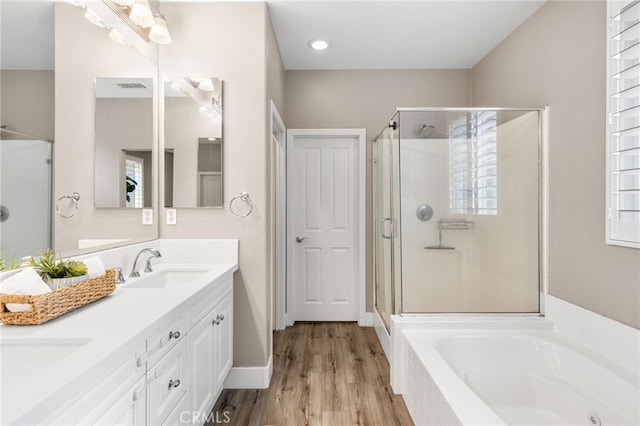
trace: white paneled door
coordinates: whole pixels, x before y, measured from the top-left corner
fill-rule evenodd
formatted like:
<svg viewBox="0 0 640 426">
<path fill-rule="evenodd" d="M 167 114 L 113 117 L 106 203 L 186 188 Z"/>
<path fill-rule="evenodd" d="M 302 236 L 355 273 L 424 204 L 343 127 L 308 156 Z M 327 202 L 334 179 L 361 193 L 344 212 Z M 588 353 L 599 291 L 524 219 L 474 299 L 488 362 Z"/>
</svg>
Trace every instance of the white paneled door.
<svg viewBox="0 0 640 426">
<path fill-rule="evenodd" d="M 364 218 L 361 203 L 363 187 L 361 172 L 361 158 L 364 148 L 364 131 L 346 132 L 335 130 L 298 131 L 290 130 L 288 140 L 290 157 L 288 171 L 289 203 L 289 255 L 293 311 L 294 321 L 350 321 L 359 319 L 361 304 L 360 286 L 363 272 L 361 265 L 364 244 L 361 245 Z"/>
</svg>

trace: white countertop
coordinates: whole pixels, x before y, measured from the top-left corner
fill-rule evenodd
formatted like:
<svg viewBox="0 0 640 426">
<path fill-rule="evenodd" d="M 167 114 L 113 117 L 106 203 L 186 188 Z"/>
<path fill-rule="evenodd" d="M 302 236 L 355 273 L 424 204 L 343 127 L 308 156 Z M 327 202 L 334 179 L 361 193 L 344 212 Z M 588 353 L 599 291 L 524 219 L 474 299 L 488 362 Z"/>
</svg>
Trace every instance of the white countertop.
<svg viewBox="0 0 640 426">
<path fill-rule="evenodd" d="M 129 350 L 128 346 L 142 335 L 148 335 L 158 328 L 163 317 L 171 313 L 180 314 L 198 299 L 198 293 L 210 285 L 214 285 L 233 274 L 238 268 L 237 263 L 160 263 L 154 266 L 154 273 L 167 269 L 180 268 L 207 269 L 206 273 L 180 286 L 165 288 L 126 288 L 130 284 L 146 277 L 143 272 L 140 279 L 128 278 L 126 283 L 118 286 L 111 295 L 41 325 L 25 326 L 0 325 L 0 424 L 8 424 L 33 410 L 51 412 L 62 404 L 68 392 L 94 381 L 112 356 L 120 351 Z M 2 345 L 9 349 L 15 344 L 35 342 L 34 349 L 50 341 L 49 359 L 38 358 L 38 354 L 17 357 L 9 355 L 9 351 L 2 355 Z M 56 353 L 56 346 L 69 344 L 61 353 Z"/>
</svg>

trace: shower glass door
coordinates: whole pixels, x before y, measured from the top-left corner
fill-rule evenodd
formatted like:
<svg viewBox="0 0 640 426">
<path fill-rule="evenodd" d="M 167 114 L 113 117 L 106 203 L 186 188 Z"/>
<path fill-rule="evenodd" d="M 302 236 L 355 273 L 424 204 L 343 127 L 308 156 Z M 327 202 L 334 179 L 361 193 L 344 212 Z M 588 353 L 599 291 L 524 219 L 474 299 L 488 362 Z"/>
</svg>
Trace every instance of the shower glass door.
<svg viewBox="0 0 640 426">
<path fill-rule="evenodd" d="M 23 257 L 34 255 L 40 251 L 51 247 L 51 159 L 52 149 L 50 142 L 39 140 L 0 140 L 0 254 L 10 263 L 18 262 Z"/>
<path fill-rule="evenodd" d="M 374 144 L 374 197 L 375 215 L 374 219 L 375 229 L 374 233 L 375 237 L 375 307 L 388 331 L 390 324 L 390 316 L 399 312 L 400 302 L 399 291 L 394 282 L 400 282 L 396 277 L 402 272 L 399 263 L 394 262 L 395 257 L 400 255 L 399 239 L 397 237 L 399 224 L 395 216 L 398 210 L 397 200 L 398 192 L 397 187 L 399 174 L 397 173 L 398 161 L 399 137 L 396 124 L 395 128 L 390 126 L 385 128 L 378 136 Z M 397 117 L 391 120 L 397 122 Z"/>
</svg>

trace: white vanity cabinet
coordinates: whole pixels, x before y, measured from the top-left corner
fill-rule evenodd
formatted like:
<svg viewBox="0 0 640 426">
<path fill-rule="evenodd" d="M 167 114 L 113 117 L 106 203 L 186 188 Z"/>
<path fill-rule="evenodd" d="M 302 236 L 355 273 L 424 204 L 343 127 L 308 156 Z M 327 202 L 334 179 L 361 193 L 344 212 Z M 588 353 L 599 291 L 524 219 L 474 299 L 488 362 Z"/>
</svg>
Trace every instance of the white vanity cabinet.
<svg viewBox="0 0 640 426">
<path fill-rule="evenodd" d="M 206 310 L 206 314 L 189 333 L 187 341 L 189 362 L 189 388 L 187 393 L 189 412 L 203 421 L 206 419 L 222 389 L 223 383 L 231 368 L 233 357 L 233 299 L 231 289 L 231 282 L 228 283 L 229 293 L 219 295 L 211 310 Z"/>
<path fill-rule="evenodd" d="M 27 423 L 35 423 L 51 425 L 67 425 L 76 424 L 87 425 L 113 422 L 115 418 L 129 419 L 133 423 L 125 422 L 127 424 L 144 424 L 145 420 L 146 401 L 145 386 L 145 368 L 137 364 L 137 354 L 143 352 L 145 347 L 145 339 L 140 339 L 125 348 L 130 352 L 123 357 L 115 357 L 114 362 L 107 366 L 103 370 L 84 392 L 69 394 L 65 398 L 67 402 L 48 418 L 40 419 L 27 419 Z"/>
<path fill-rule="evenodd" d="M 125 343 L 118 342 L 125 324 L 115 327 L 105 326 L 100 332 L 107 334 L 113 343 L 104 343 L 102 357 L 94 363 L 83 360 L 86 370 L 71 383 L 59 388 L 53 395 L 58 403 L 39 409 L 35 406 L 13 424 L 73 425 L 120 425 L 141 426 L 202 424 L 208 417 L 232 366 L 233 354 L 233 275 L 227 274 L 201 286 L 188 297 L 167 305 L 168 309 L 152 318 L 146 317 L 139 331 L 131 333 Z M 142 297 L 152 292 L 133 290 Z M 124 288 L 120 297 L 126 297 L 128 293 Z"/>
<path fill-rule="evenodd" d="M 94 424 L 97 425 L 110 425 L 131 426 L 144 425 L 146 422 L 146 398 L 147 392 L 145 382 L 145 377 L 142 377 L 135 385 L 121 396 Z"/>
<path fill-rule="evenodd" d="M 216 314 L 216 322 L 214 327 L 215 331 L 216 349 L 215 355 L 216 363 L 217 383 L 216 387 L 219 391 L 223 388 L 224 382 L 233 364 L 233 299 L 231 293 L 213 310 Z"/>
<path fill-rule="evenodd" d="M 163 424 L 187 392 L 187 360 L 186 341 L 184 340 L 178 344 L 153 367 L 147 372 L 148 416 L 148 425 L 158 425 Z"/>
</svg>

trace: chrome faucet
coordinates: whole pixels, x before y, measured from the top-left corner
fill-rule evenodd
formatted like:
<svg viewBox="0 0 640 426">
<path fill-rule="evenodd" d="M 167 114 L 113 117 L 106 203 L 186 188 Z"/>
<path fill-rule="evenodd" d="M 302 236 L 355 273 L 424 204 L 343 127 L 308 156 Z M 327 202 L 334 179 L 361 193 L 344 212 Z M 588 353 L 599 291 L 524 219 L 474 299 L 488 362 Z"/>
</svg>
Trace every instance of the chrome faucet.
<svg viewBox="0 0 640 426">
<path fill-rule="evenodd" d="M 159 251 L 155 249 L 151 248 L 143 248 L 137 255 L 134 261 L 133 267 L 129 277 L 139 277 L 140 273 L 137 271 L 137 267 L 138 261 L 140 257 L 143 253 L 147 252 L 151 253 L 151 257 L 147 258 L 146 265 L 144 272 L 152 272 L 151 263 L 150 263 L 152 258 L 158 258 L 162 256 Z"/>
</svg>

